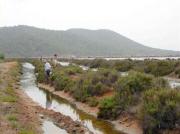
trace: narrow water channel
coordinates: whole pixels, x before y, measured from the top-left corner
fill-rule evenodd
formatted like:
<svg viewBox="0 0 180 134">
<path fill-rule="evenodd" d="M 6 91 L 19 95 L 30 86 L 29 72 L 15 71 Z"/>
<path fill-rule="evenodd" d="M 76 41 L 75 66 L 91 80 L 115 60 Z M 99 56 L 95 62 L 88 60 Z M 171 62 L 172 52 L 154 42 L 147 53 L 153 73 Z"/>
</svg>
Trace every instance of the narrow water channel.
<svg viewBox="0 0 180 134">
<path fill-rule="evenodd" d="M 55 96 L 50 93 L 38 88 L 36 84 L 36 77 L 34 73 L 34 67 L 32 64 L 28 63 L 24 63 L 23 66 L 23 74 L 21 78 L 21 84 L 22 88 L 29 97 L 34 101 L 44 108 L 46 108 L 51 109 L 64 115 L 69 116 L 74 120 L 80 121 L 83 125 L 87 127 L 89 130 L 95 134 L 122 134 L 122 133 L 114 129 L 113 125 L 110 123 L 106 121 L 97 119 L 94 117 L 90 115 L 79 110 L 78 110 L 67 101 L 61 98 Z"/>
<path fill-rule="evenodd" d="M 65 130 L 61 129 L 54 124 L 53 122 L 46 120 L 45 121 L 44 119 L 42 128 L 44 132 L 44 134 L 68 134 Z"/>
</svg>

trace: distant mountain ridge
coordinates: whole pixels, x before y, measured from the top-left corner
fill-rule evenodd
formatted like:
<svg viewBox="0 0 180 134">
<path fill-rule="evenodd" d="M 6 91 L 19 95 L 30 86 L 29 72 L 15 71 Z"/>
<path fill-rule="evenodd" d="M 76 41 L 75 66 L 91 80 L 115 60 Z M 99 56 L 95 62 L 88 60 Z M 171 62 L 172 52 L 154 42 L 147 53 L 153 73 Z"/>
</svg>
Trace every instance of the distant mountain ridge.
<svg viewBox="0 0 180 134">
<path fill-rule="evenodd" d="M 92 56 L 119 57 L 142 56 L 180 56 L 180 52 L 176 51 L 165 50 L 157 49 L 145 46 L 132 40 L 125 37 L 115 32 L 108 30 L 103 29 L 101 30 L 74 29 L 70 29 L 65 31 L 57 30 L 50 30 L 42 29 L 28 26 L 24 26 L 20 26 L 8 27 L 0 27 L 0 52 L 2 52 L 8 57 L 28 57 L 51 56 L 55 53 L 58 53 L 60 55 L 67 56 L 72 55 L 80 57 L 85 56 Z"/>
</svg>

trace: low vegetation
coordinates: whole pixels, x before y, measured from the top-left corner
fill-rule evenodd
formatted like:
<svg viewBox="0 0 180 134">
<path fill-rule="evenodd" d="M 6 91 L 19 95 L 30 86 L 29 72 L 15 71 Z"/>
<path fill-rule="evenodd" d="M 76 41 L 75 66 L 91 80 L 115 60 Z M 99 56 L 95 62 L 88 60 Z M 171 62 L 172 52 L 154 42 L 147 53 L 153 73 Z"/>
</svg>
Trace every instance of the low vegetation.
<svg viewBox="0 0 180 134">
<path fill-rule="evenodd" d="M 106 69 L 101 69 L 97 72 L 90 71 L 86 73 L 81 76 L 80 80 L 78 80 L 76 85 L 75 86 L 74 90 L 73 95 L 76 99 L 76 100 L 80 101 L 85 102 L 87 101 L 88 97 L 99 96 L 100 96 L 112 90 L 112 88 L 117 80 L 118 76 L 116 72 L 117 71 Z"/>
<path fill-rule="evenodd" d="M 5 58 L 4 54 L 1 54 L 0 52 L 0 61 L 4 59 Z"/>
<path fill-rule="evenodd" d="M 156 78 L 151 75 L 143 74 L 145 73 L 135 72 L 130 72 L 128 76 L 122 77 L 120 77 L 116 83 L 116 88 L 115 86 L 116 91 L 116 95 L 112 98 L 107 98 L 105 99 L 100 107 L 99 117 L 102 118 L 107 118 L 114 119 L 118 116 L 123 112 L 125 111 L 129 113 L 136 114 L 136 113 L 138 109 L 132 109 L 135 107 L 139 105 L 142 101 L 142 95 L 145 91 L 150 89 L 154 87 L 160 87 L 164 88 L 169 86 L 168 85 L 167 83 L 164 79 L 158 78 Z M 107 105 L 105 104 L 109 104 L 108 105 L 110 111 L 107 110 Z M 109 114 L 110 113 L 114 116 L 108 116 Z M 107 102 L 110 101 L 110 103 Z"/>
<path fill-rule="evenodd" d="M 72 60 L 72 62 L 77 64 L 82 65 L 88 66 L 91 68 L 112 68 L 118 70 L 116 71 L 124 72 L 132 70 L 140 72 L 142 72 L 150 74 L 157 76 L 163 76 L 168 75 L 176 70 L 178 70 L 180 67 L 180 60 L 169 60 L 171 59 L 165 60 L 133 60 L 129 59 L 123 60 L 111 60 L 109 61 L 100 59 L 96 59 L 94 60 Z"/>
<path fill-rule="evenodd" d="M 22 118 L 21 111 L 23 109 L 19 109 L 19 96 L 17 95 L 16 88 L 14 88 L 18 86 L 16 84 L 19 80 L 21 65 L 14 62 L 7 62 L 5 63 L 1 63 L 2 65 L 3 66 L 7 68 L 7 70 L 0 70 L 0 107 L 1 105 L 0 115 L 1 121 L 7 123 L 7 127 L 4 128 L 5 129 L 8 128 L 7 129 L 11 128 L 12 129 L 7 131 L 10 133 L 27 134 L 35 134 L 34 128 L 31 126 L 29 122 L 24 123 Z M 12 67 L 14 69 L 8 69 L 10 66 L 10 68 Z M 4 129 L 3 131 L 2 133 L 4 133 Z M 3 72 L 4 71 L 6 72 Z"/>
<path fill-rule="evenodd" d="M 97 60 L 88 61 L 86 60 L 73 60 L 73 62 L 79 65 L 83 65 L 88 66 L 91 68 L 98 68 L 98 71 L 94 71 L 90 70 L 84 71 L 80 68 L 78 66 L 72 65 L 65 67 L 60 66 L 53 68 L 53 73 L 51 77 L 51 83 L 55 88 L 55 90 L 63 90 L 70 93 L 76 100 L 86 103 L 90 106 L 99 108 L 98 118 L 107 119 L 113 120 L 116 119 L 125 113 L 130 114 L 137 118 L 141 120 L 144 131 L 147 134 L 160 133 L 160 130 L 168 130 L 177 129 L 180 125 L 180 94 L 179 90 L 172 90 L 169 86 L 168 82 L 160 76 L 173 75 L 179 75 L 180 71 L 180 60 L 165 60 L 161 61 L 157 60 L 134 61 L 130 60 L 116 61 Z M 34 61 L 34 65 L 36 66 L 36 71 L 38 74 L 38 82 L 43 82 L 45 77 L 42 63 L 38 61 Z M 128 75 L 122 76 L 120 72 L 124 72 L 128 70 Z M 103 95 L 114 92 L 113 94 L 106 96 Z"/>
<path fill-rule="evenodd" d="M 169 90 L 161 88 L 161 89 L 154 88 L 143 93 L 143 103 L 140 112 L 140 117 L 142 120 L 144 131 L 146 133 L 150 134 L 157 133 L 159 129 L 173 129 L 180 125 L 180 92 L 176 90 Z"/>
</svg>

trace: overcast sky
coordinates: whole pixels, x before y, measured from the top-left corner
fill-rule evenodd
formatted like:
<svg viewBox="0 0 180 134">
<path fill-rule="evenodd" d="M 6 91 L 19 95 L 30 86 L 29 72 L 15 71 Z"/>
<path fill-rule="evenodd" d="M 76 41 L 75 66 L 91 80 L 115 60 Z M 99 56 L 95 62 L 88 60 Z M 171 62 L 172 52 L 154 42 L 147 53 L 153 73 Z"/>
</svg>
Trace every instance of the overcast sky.
<svg viewBox="0 0 180 134">
<path fill-rule="evenodd" d="M 0 26 L 28 25 L 33 26 L 49 29 L 64 30 L 71 28 L 103 29 L 108 29 L 113 30 L 136 41 L 149 46 L 157 48 L 176 50 L 180 50 L 180 0 L 0 0 Z"/>
</svg>

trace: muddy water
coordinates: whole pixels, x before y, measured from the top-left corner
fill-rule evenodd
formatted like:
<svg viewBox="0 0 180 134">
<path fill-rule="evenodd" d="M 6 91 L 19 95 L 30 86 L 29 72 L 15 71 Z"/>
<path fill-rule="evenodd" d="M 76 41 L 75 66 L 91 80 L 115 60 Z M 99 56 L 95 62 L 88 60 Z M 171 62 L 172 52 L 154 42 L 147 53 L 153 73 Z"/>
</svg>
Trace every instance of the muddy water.
<svg viewBox="0 0 180 134">
<path fill-rule="evenodd" d="M 34 66 L 28 63 L 24 63 L 23 66 L 23 74 L 21 80 L 22 89 L 27 93 L 27 95 L 44 108 L 52 109 L 53 110 L 62 114 L 69 116 L 74 120 L 78 120 L 79 121 L 91 131 L 95 134 L 123 134 L 118 131 L 116 131 L 112 125 L 108 122 L 101 120 L 97 119 L 94 117 L 81 111 L 76 109 L 75 107 L 70 104 L 65 100 L 61 98 L 55 96 L 50 93 L 38 88 L 35 81 L 36 81 L 36 78 L 34 72 Z"/>
</svg>

